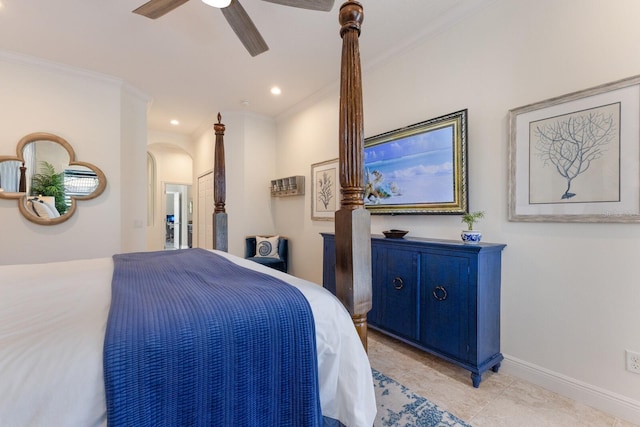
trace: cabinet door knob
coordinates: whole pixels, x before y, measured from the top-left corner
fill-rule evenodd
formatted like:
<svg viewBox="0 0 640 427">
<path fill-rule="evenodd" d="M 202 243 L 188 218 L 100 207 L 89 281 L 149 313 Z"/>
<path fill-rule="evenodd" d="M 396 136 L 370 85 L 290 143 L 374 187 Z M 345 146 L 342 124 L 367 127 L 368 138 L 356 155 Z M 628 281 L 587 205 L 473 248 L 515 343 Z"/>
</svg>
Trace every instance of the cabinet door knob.
<svg viewBox="0 0 640 427">
<path fill-rule="evenodd" d="M 398 290 L 402 289 L 404 285 L 403 280 L 399 277 L 397 277 L 393 279 L 392 284 L 394 288 L 394 289 Z"/>
<path fill-rule="evenodd" d="M 442 301 L 446 299 L 448 295 L 446 289 L 442 286 L 439 286 L 435 287 L 432 293 L 434 298 L 439 301 Z"/>
</svg>

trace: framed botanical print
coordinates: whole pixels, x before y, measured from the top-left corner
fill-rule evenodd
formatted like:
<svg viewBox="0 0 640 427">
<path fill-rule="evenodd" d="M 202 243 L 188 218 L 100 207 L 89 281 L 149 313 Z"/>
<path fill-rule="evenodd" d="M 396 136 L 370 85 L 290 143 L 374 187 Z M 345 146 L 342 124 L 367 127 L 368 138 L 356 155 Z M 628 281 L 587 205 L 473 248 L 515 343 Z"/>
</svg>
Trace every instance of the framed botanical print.
<svg viewBox="0 0 640 427">
<path fill-rule="evenodd" d="M 334 220 L 335 213 L 340 207 L 340 203 L 338 167 L 338 159 L 311 164 L 311 220 L 322 220 L 329 221 Z"/>
<path fill-rule="evenodd" d="M 509 173 L 509 221 L 583 222 L 640 222 L 640 76 L 622 80 L 510 110 Z"/>
</svg>

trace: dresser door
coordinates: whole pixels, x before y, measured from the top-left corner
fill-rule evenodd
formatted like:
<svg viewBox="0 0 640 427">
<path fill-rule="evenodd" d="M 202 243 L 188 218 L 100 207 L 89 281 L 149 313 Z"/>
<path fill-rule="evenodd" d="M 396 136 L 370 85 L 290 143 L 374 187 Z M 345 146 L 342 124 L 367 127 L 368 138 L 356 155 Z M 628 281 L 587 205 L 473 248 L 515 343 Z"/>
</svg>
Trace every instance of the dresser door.
<svg viewBox="0 0 640 427">
<path fill-rule="evenodd" d="M 413 250 L 406 250 L 391 248 L 383 248 L 376 266 L 382 274 L 374 274 L 374 281 L 378 282 L 374 287 L 380 290 L 380 302 L 376 314 L 379 322 L 379 326 L 390 332 L 402 337 L 414 340 L 418 339 L 417 332 L 417 317 L 418 303 L 417 299 L 418 269 L 418 254 Z"/>
<path fill-rule="evenodd" d="M 459 360 L 467 360 L 469 350 L 469 295 L 470 291 L 469 280 L 469 258 L 433 253 L 423 253 L 422 265 L 422 285 L 420 291 L 421 308 L 420 313 L 421 318 L 419 336 L 420 342 L 429 347 L 446 354 Z"/>
</svg>

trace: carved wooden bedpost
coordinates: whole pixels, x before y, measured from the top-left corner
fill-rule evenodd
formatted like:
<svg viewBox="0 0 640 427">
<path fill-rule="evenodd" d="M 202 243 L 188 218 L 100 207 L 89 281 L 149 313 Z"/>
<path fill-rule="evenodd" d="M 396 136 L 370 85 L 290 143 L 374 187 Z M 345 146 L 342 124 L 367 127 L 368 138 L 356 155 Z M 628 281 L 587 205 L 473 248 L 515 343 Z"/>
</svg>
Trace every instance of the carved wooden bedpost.
<svg viewBox="0 0 640 427">
<path fill-rule="evenodd" d="M 23 161 L 21 166 L 20 167 L 19 187 L 18 191 L 21 192 L 26 192 L 26 171 L 25 162 Z"/>
<path fill-rule="evenodd" d="M 224 251 L 228 251 L 228 228 L 227 215 L 225 211 L 226 189 L 224 142 L 225 125 L 221 123 L 221 114 L 218 112 L 218 123 L 214 124 L 215 135 L 214 170 L 214 204 L 215 202 L 213 217 L 213 239 L 214 249 Z"/>
<path fill-rule="evenodd" d="M 359 43 L 360 28 L 363 21 L 363 7 L 356 1 L 348 1 L 340 7 L 339 19 L 341 27 L 340 34 L 343 40 L 341 67 L 339 132 L 339 170 L 341 190 L 341 206 L 335 217 L 336 253 L 336 294 L 350 313 L 365 349 L 367 349 L 367 313 L 371 308 L 371 257 L 370 214 L 364 207 L 364 142 L 362 88 Z"/>
</svg>

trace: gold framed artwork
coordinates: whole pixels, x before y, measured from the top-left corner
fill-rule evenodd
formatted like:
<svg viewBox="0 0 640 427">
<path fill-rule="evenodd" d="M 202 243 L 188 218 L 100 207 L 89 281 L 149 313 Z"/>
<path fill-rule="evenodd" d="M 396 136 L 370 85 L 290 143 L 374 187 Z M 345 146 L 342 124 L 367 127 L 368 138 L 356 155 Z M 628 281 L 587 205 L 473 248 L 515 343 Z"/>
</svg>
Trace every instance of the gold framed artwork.
<svg viewBox="0 0 640 427">
<path fill-rule="evenodd" d="M 365 207 L 373 214 L 464 214 L 468 208 L 467 159 L 467 110 L 462 110 L 379 135 L 365 139 L 364 158 L 365 190 L 364 199 Z"/>
</svg>

